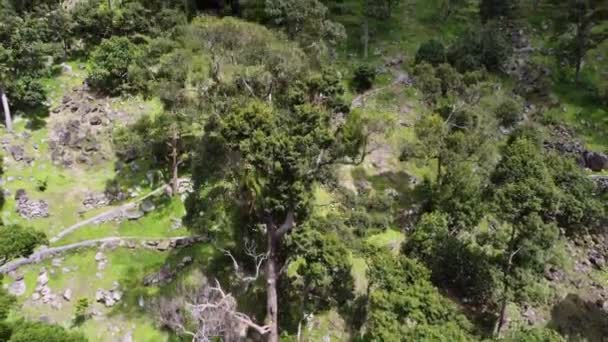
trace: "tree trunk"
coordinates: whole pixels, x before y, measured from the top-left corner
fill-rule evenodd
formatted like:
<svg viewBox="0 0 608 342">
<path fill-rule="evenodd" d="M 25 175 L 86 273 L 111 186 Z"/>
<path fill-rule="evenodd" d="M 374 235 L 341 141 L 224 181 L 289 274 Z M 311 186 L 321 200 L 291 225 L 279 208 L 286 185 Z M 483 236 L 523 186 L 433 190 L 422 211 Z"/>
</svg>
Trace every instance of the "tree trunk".
<svg viewBox="0 0 608 342">
<path fill-rule="evenodd" d="M 363 24 L 363 34 L 362 38 L 364 51 L 364 59 L 367 59 L 369 54 L 369 25 L 367 17 L 365 17 Z"/>
<path fill-rule="evenodd" d="M 5 119 L 5 123 L 7 131 L 11 132 L 13 131 L 12 120 L 9 106 L 8 101 L 8 99 L 5 92 L 3 88 L 0 88 L 0 96 L 4 113 Z"/>
<path fill-rule="evenodd" d="M 439 186 L 441 183 L 442 164 L 442 159 L 441 155 L 437 157 L 437 177 L 436 181 Z"/>
<path fill-rule="evenodd" d="M 179 184 L 178 175 L 178 132 L 176 127 L 174 127 L 173 130 L 171 146 L 172 152 L 171 150 L 172 166 L 172 191 L 174 196 L 178 195 Z"/>
<path fill-rule="evenodd" d="M 268 342 L 279 342 L 278 325 L 278 300 L 277 289 L 278 267 L 276 248 L 276 233 L 273 225 L 267 225 L 267 232 L 268 244 L 267 248 L 268 252 L 268 258 L 266 262 L 267 269 L 266 274 L 267 304 L 267 323 L 270 328 L 268 339 Z"/>
<path fill-rule="evenodd" d="M 510 290 L 510 286 L 509 277 L 512 269 L 513 261 L 514 256 L 519 252 L 519 249 L 514 251 L 514 246 L 516 229 L 513 225 L 509 243 L 508 256 L 503 269 L 503 297 L 501 301 L 500 308 L 499 317 L 495 328 L 494 335 L 498 339 L 503 328 L 506 312 L 508 293 Z"/>
</svg>

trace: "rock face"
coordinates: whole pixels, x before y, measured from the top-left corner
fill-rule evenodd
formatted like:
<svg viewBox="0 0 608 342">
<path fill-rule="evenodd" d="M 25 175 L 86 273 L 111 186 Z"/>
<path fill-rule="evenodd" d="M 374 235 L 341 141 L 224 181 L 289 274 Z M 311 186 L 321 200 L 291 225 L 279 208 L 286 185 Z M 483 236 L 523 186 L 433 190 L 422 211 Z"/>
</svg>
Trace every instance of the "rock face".
<svg viewBox="0 0 608 342">
<path fill-rule="evenodd" d="M 15 199 L 17 200 L 16 209 L 17 213 L 24 218 L 31 219 L 35 218 L 48 217 L 50 216 L 49 211 L 49 206 L 47 202 L 43 200 L 30 200 L 24 190 L 21 189 L 16 192 Z"/>
</svg>

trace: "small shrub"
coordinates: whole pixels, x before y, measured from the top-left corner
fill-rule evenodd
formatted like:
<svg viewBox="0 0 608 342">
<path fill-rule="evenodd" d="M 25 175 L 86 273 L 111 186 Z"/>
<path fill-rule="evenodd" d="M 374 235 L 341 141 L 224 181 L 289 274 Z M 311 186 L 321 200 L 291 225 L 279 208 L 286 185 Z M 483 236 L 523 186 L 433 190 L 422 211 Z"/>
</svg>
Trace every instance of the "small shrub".
<svg viewBox="0 0 608 342">
<path fill-rule="evenodd" d="M 421 62 L 427 62 L 435 66 L 445 62 L 446 60 L 446 50 L 443 44 L 435 39 L 432 39 L 422 44 L 421 44 L 416 54 L 415 62 L 417 64 Z"/>
<path fill-rule="evenodd" d="M 360 65 L 354 72 L 353 80 L 352 81 L 352 85 L 354 90 L 360 93 L 368 90 L 372 88 L 374 82 L 376 77 L 376 72 L 373 67 L 366 65 Z"/>
<path fill-rule="evenodd" d="M 12 226 L 0 226 L 0 259 L 4 259 L 5 262 L 18 257 L 25 257 L 31 254 L 37 246 L 48 243 L 47 237 L 43 232 L 37 231 L 30 227 Z"/>
<path fill-rule="evenodd" d="M 89 313 L 88 311 L 90 304 L 89 305 L 89 300 L 86 298 L 80 298 L 76 304 L 75 308 L 75 312 L 74 319 L 73 318 L 74 325 L 80 325 L 84 323 L 89 317 Z"/>
<path fill-rule="evenodd" d="M 45 192 L 48 186 L 48 178 L 43 179 L 45 180 L 37 180 L 37 184 L 36 187 L 39 192 Z"/>
<path fill-rule="evenodd" d="M 523 119 L 522 106 L 520 102 L 513 99 L 507 99 L 501 102 L 495 110 L 495 114 L 501 125 L 505 127 L 512 127 Z"/>
</svg>

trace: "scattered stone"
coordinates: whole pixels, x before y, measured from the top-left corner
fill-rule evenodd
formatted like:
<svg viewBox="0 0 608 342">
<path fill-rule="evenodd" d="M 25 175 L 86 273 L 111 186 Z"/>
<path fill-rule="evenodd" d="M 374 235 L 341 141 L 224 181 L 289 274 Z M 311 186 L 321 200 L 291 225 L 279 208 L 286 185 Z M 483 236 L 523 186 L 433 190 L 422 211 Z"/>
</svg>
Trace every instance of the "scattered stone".
<svg viewBox="0 0 608 342">
<path fill-rule="evenodd" d="M 32 300 L 34 301 L 38 301 L 41 297 L 41 296 L 38 292 L 34 292 L 32 295 Z"/>
<path fill-rule="evenodd" d="M 111 307 L 113 306 L 122 299 L 122 293 L 119 289 L 115 289 L 108 291 L 102 289 L 98 289 L 96 292 L 96 301 L 103 304 L 107 307 Z"/>
<path fill-rule="evenodd" d="M 595 176 L 591 176 L 591 178 L 595 183 L 599 192 L 602 193 L 608 193 L 608 176 L 594 175 Z"/>
<path fill-rule="evenodd" d="M 62 71 L 62 72 L 67 74 L 71 74 L 73 70 L 71 66 L 65 63 L 61 63 Z"/>
<path fill-rule="evenodd" d="M 153 202 L 149 199 L 145 199 L 140 205 L 140 209 L 145 213 L 148 213 L 154 210 L 155 208 L 155 206 Z"/>
<path fill-rule="evenodd" d="M 25 157 L 25 152 L 22 146 L 16 145 L 9 147 L 9 151 L 11 155 L 15 161 L 22 161 Z"/>
<path fill-rule="evenodd" d="M 552 266 L 545 270 L 545 271 L 544 275 L 547 280 L 556 282 L 560 282 L 565 279 L 565 275 L 564 272 Z"/>
<path fill-rule="evenodd" d="M 58 310 L 62 308 L 62 304 L 58 301 L 52 301 L 51 303 L 51 307 L 56 310 Z"/>
<path fill-rule="evenodd" d="M 608 155 L 602 153 L 592 152 L 584 152 L 583 157 L 585 162 L 585 166 L 595 172 L 599 172 L 604 170 L 608 170 Z"/>
<path fill-rule="evenodd" d="M 24 190 L 21 189 L 16 192 L 15 198 L 17 201 L 16 210 L 18 214 L 24 218 L 30 219 L 44 217 L 49 217 L 49 206 L 47 202 L 43 200 L 30 200 Z"/>
<path fill-rule="evenodd" d="M 605 259 L 601 254 L 596 251 L 593 251 L 591 255 L 589 257 L 589 261 L 593 266 L 599 270 L 603 269 L 606 263 Z"/>
<path fill-rule="evenodd" d="M 129 331 L 122 337 L 121 342 L 133 342 L 132 332 L 130 331 Z"/>
<path fill-rule="evenodd" d="M 72 297 L 72 293 L 71 289 L 66 289 L 63 293 L 62 298 L 63 296 L 64 300 L 69 301 L 67 302 L 71 301 Z"/>
<path fill-rule="evenodd" d="M 159 242 L 156 247 L 157 250 L 161 251 L 165 251 L 169 249 L 170 245 L 170 241 L 169 240 L 166 240 Z"/>
<path fill-rule="evenodd" d="M 132 210 L 127 210 L 125 213 L 125 217 L 129 220 L 137 220 L 144 216 L 144 212 L 138 209 L 130 209 Z"/>
<path fill-rule="evenodd" d="M 61 267 L 63 260 L 62 258 L 57 257 L 52 259 L 51 263 L 53 267 Z"/>
<path fill-rule="evenodd" d="M 89 123 L 94 126 L 97 126 L 102 124 L 102 120 L 99 116 L 95 115 L 97 116 L 93 116 L 89 119 Z"/>
<path fill-rule="evenodd" d="M 106 258 L 104 254 L 100 251 L 98 251 L 95 256 L 95 261 L 99 262 L 105 260 L 106 260 Z"/>
<path fill-rule="evenodd" d="M 183 225 L 182 220 L 181 218 L 172 218 L 171 221 L 171 229 L 174 230 L 180 229 Z"/>
<path fill-rule="evenodd" d="M 16 296 L 20 296 L 24 294 L 26 290 L 26 285 L 24 279 L 19 279 L 21 280 L 17 280 L 11 284 L 8 288 L 8 292 L 12 295 Z"/>
<path fill-rule="evenodd" d="M 48 284 L 49 279 L 46 270 L 42 270 L 37 279 L 37 284 L 43 286 L 47 284 Z"/>
</svg>

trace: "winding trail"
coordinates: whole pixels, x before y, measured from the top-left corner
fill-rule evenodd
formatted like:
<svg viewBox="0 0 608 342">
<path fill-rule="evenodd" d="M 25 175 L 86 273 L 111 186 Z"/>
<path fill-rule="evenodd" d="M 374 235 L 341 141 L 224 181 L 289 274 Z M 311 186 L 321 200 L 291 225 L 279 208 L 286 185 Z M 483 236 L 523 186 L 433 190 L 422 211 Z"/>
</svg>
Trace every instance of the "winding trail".
<svg viewBox="0 0 608 342">
<path fill-rule="evenodd" d="M 15 270 L 23 266 L 36 263 L 53 256 L 82 248 L 88 248 L 100 246 L 107 247 L 147 248 L 161 251 L 171 249 L 187 247 L 199 242 L 209 241 L 206 236 L 179 236 L 181 237 L 163 238 L 122 237 L 109 237 L 84 241 L 57 247 L 46 248 L 38 251 L 26 258 L 17 259 L 0 266 L 0 274 L 5 274 Z M 166 246 L 159 247 L 164 244 Z"/>
<path fill-rule="evenodd" d="M 118 217 L 124 217 L 127 212 L 136 208 L 138 204 L 146 199 L 156 195 L 165 190 L 168 184 L 163 184 L 162 186 L 139 198 L 115 208 L 108 210 L 88 219 L 79 222 L 61 231 L 55 236 L 48 240 L 51 243 L 55 243 L 67 235 L 85 226 L 111 220 Z M 178 182 L 189 181 L 187 178 L 180 178 Z"/>
</svg>

